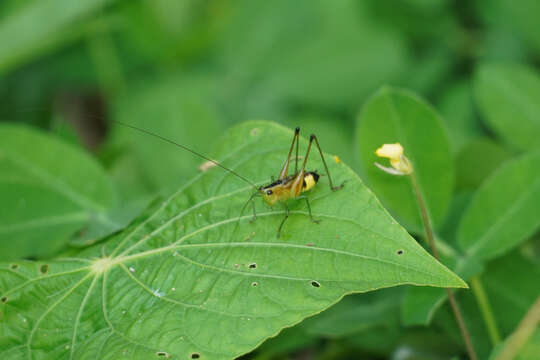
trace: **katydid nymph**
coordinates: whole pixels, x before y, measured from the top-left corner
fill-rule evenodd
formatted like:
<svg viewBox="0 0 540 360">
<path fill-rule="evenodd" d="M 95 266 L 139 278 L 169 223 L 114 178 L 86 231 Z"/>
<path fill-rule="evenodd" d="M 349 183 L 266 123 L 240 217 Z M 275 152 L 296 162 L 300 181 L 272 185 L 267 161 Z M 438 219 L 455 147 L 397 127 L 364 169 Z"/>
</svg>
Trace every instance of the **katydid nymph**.
<svg viewBox="0 0 540 360">
<path fill-rule="evenodd" d="M 251 202 L 253 210 L 253 217 L 252 221 L 257 219 L 254 199 L 257 196 L 262 197 L 265 203 L 272 206 L 278 203 L 282 203 L 285 210 L 285 215 L 278 228 L 276 237 L 280 237 L 282 228 L 289 216 L 289 209 L 286 202 L 290 199 L 301 199 L 305 200 L 311 221 L 318 224 L 319 220 L 314 219 L 311 210 L 311 206 L 308 197 L 304 194 L 316 186 L 319 180 L 320 176 L 316 171 L 310 171 L 306 170 L 306 165 L 313 143 L 315 143 L 319 153 L 327 175 L 330 188 L 333 192 L 343 188 L 344 184 L 334 186 L 330 175 L 329 170 L 319 143 L 317 138 L 313 133 L 310 137 L 307 149 L 300 168 L 298 168 L 298 161 L 299 141 L 300 127 L 295 128 L 293 139 L 284 164 L 276 180 L 267 185 L 258 186 L 248 179 L 233 170 L 210 158 L 186 146 L 144 129 L 125 123 L 114 121 L 121 125 L 152 136 L 181 148 L 201 158 L 210 162 L 235 176 L 252 186 L 255 191 L 241 209 L 240 217 L 241 217 L 247 205 Z M 294 149 L 296 149 L 295 164 L 294 174 L 289 175 L 289 168 Z"/>
</svg>

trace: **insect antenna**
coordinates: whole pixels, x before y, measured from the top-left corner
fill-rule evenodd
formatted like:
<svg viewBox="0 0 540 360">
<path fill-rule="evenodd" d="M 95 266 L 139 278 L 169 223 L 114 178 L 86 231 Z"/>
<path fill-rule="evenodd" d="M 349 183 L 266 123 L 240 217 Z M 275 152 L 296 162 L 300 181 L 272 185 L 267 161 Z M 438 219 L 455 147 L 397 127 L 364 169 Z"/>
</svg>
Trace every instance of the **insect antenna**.
<svg viewBox="0 0 540 360">
<path fill-rule="evenodd" d="M 251 181 L 233 170 L 206 156 L 186 146 L 169 139 L 145 129 L 137 127 L 136 126 L 121 122 L 116 120 L 111 121 L 115 123 L 152 136 L 181 148 L 195 155 L 212 163 L 237 177 L 250 185 L 256 189 L 258 189 L 256 185 Z"/>
</svg>

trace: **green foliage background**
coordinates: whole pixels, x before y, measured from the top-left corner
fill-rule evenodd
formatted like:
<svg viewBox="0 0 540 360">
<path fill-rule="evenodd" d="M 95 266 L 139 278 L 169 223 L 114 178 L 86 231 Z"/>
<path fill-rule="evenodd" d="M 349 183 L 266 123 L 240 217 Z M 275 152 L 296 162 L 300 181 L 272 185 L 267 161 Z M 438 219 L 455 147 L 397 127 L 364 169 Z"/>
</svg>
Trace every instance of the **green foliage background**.
<svg viewBox="0 0 540 360">
<path fill-rule="evenodd" d="M 374 165 L 374 151 L 381 143 L 400 142 L 414 164 L 436 231 L 443 263 L 465 280 L 479 280 L 488 299 L 498 336 L 494 336 L 476 292 L 462 290 L 456 291 L 480 359 L 495 355 L 498 337 L 502 342 L 514 329 L 538 295 L 540 204 L 540 27 L 536 18 L 540 8 L 536 1 L 482 0 L 462 2 L 446 0 L 340 1 L 160 0 L 43 0 L 27 1 L 5 0 L 0 3 L 0 257 L 7 272 L 22 259 L 49 261 L 59 254 L 76 257 L 90 245 L 105 242 L 142 215 L 158 196 L 167 197 L 200 173 L 201 159 L 111 122 L 115 120 L 143 127 L 206 154 L 227 155 L 220 139 L 226 130 L 246 120 L 267 119 L 292 128 L 300 126 L 304 135 L 316 132 L 326 153 L 338 155 L 370 187 L 391 215 L 423 245 L 423 230 L 409 182 L 380 172 Z M 348 296 L 329 309 L 281 332 L 246 355 L 244 359 L 388 359 L 441 359 L 466 356 L 442 288 L 402 286 Z M 254 164 L 253 174 L 277 175 L 281 163 Z M 528 360 L 539 346 L 538 330 L 519 357 Z M 347 292 L 367 290 L 355 286 L 331 298 L 318 312 Z M 12 280 L 0 274 L 2 294 Z M 12 317 L 0 311 L 0 322 Z M 9 345 L 0 339 L 0 352 Z M 42 264 L 25 265 L 18 271 Z M 248 140 L 235 138 L 239 145 Z"/>
</svg>

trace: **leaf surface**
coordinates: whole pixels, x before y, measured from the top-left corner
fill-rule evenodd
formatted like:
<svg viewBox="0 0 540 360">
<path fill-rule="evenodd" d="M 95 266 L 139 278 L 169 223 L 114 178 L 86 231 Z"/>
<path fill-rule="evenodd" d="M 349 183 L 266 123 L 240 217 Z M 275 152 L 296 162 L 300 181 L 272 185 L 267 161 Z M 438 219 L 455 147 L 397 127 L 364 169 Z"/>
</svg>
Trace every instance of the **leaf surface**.
<svg viewBox="0 0 540 360">
<path fill-rule="evenodd" d="M 386 159 L 377 158 L 374 151 L 383 144 L 400 142 L 404 149 L 404 153 L 413 163 L 417 180 L 425 199 L 431 218 L 435 225 L 439 225 L 443 221 L 450 203 L 454 179 L 453 163 L 447 135 L 440 118 L 433 108 L 410 92 L 385 86 L 364 105 L 357 124 L 357 150 L 359 154 L 361 170 L 368 184 L 397 218 L 411 230 L 419 233 L 423 229 L 415 196 L 408 177 L 390 176 L 375 166 L 374 161 L 387 166 Z"/>
<path fill-rule="evenodd" d="M 97 227 L 107 227 L 107 219 L 102 217 L 115 203 L 115 195 L 111 183 L 102 167 L 86 153 L 71 145 L 66 144 L 52 137 L 25 126 L 3 124 L 0 128 L 0 196 L 2 203 L 0 210 L 0 258 L 4 259 L 28 256 L 38 256 L 49 255 L 63 245 L 72 234 L 94 219 Z"/>
<path fill-rule="evenodd" d="M 540 225 L 540 165 L 540 152 L 536 151 L 504 163 L 491 177 L 484 182 L 471 201 L 463 216 L 458 232 L 458 242 L 462 249 L 467 252 L 469 256 L 474 256 L 480 259 L 491 259 L 506 252 L 533 234 Z"/>
<path fill-rule="evenodd" d="M 37 54 L 41 54 L 44 50 L 58 45 L 72 38 L 81 32 L 77 28 L 82 20 L 92 13 L 108 4 L 111 0 L 84 0 L 71 2 L 67 4 L 62 0 L 46 0 L 29 2 L 17 8 L 13 13 L 6 16 L 0 24 L 0 42 L 2 46 L 0 50 L 0 73 L 23 63 Z M 45 17 L 48 21 L 42 21 Z"/>
<path fill-rule="evenodd" d="M 504 64 L 488 64 L 480 66 L 475 75 L 474 82 L 474 89 L 477 102 L 483 118 L 494 132 L 509 144 L 521 150 L 527 150 L 540 147 L 540 100 L 540 75 L 533 69 L 525 66 Z"/>
<path fill-rule="evenodd" d="M 405 284 L 447 287 L 465 287 L 462 280 L 430 256 L 385 210 L 352 170 L 342 163 L 336 163 L 327 155 L 332 178 L 338 184 L 346 182 L 342 190 L 333 192 L 328 188 L 328 176 L 321 176 L 319 183 L 308 195 L 315 218 L 322 220 L 317 226 L 310 221 L 304 200 L 290 200 L 290 217 L 283 228 L 281 237 L 276 239 L 276 230 L 284 215 L 280 206 L 270 209 L 257 201 L 257 220 L 250 224 L 251 214 L 239 216 L 240 209 L 252 191 L 245 183 L 216 167 L 200 174 L 165 201 L 148 211 L 148 215 L 117 236 L 82 251 L 77 257 L 43 263 L 3 264 L 0 280 L 1 342 L 2 358 L 115 359 L 125 356 L 131 359 L 144 359 L 170 356 L 174 358 L 230 359 L 250 351 L 267 338 L 334 304 L 346 294 Z M 248 122 L 232 128 L 219 147 L 217 159 L 258 184 L 269 182 L 268 176 L 278 172 L 292 139 L 292 131 L 268 122 Z M 322 163 L 313 152 L 308 162 L 309 170 L 323 170 Z M 302 138 L 301 148 L 305 150 L 306 142 Z"/>
</svg>

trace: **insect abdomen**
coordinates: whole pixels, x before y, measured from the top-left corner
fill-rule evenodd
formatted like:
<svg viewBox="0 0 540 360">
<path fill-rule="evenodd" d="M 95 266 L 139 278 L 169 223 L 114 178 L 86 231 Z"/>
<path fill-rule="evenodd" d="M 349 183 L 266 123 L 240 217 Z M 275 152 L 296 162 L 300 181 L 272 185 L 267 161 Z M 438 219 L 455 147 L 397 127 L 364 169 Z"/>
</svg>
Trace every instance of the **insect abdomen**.
<svg viewBox="0 0 540 360">
<path fill-rule="evenodd" d="M 317 183 L 320 175 L 315 172 L 306 172 L 304 176 L 303 183 L 302 192 L 308 191 L 309 190 L 314 187 Z"/>
</svg>

